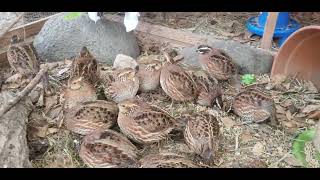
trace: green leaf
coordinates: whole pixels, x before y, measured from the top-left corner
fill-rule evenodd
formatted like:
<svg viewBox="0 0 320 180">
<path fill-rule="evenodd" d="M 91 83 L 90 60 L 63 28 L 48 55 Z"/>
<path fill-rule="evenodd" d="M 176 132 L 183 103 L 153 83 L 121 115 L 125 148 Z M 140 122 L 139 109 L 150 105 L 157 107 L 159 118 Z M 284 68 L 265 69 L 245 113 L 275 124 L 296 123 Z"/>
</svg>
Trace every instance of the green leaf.
<svg viewBox="0 0 320 180">
<path fill-rule="evenodd" d="M 310 129 L 308 130 L 307 130 L 298 135 L 298 136 L 293 143 L 292 150 L 293 154 L 297 160 L 299 160 L 304 166 L 308 166 L 308 164 L 306 160 L 305 149 L 305 143 L 308 142 L 312 141 L 315 135 L 315 129 Z"/>
<path fill-rule="evenodd" d="M 256 78 L 254 74 L 246 74 L 242 76 L 241 79 L 242 84 L 249 85 L 255 82 L 256 82 Z"/>
<path fill-rule="evenodd" d="M 72 20 L 76 18 L 81 16 L 83 13 L 81 12 L 70 12 L 68 13 L 64 16 L 65 21 L 66 20 Z"/>
</svg>

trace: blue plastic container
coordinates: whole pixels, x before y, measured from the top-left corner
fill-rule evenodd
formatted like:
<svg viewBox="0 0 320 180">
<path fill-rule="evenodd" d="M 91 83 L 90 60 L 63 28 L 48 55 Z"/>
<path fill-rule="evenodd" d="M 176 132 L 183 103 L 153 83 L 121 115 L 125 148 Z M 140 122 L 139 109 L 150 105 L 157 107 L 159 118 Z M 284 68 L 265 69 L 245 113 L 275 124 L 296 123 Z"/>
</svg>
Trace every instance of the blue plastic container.
<svg viewBox="0 0 320 180">
<path fill-rule="evenodd" d="M 279 38 L 279 46 L 281 46 L 286 39 L 294 32 L 301 27 L 300 24 L 296 21 L 290 18 L 289 12 L 280 12 L 278 16 L 278 17 L 273 37 L 275 38 Z M 247 22 L 246 26 L 248 30 L 249 31 L 254 34 L 261 36 L 263 36 L 264 30 L 265 25 L 267 20 L 268 12 L 263 12 L 257 17 L 251 17 Z"/>
</svg>

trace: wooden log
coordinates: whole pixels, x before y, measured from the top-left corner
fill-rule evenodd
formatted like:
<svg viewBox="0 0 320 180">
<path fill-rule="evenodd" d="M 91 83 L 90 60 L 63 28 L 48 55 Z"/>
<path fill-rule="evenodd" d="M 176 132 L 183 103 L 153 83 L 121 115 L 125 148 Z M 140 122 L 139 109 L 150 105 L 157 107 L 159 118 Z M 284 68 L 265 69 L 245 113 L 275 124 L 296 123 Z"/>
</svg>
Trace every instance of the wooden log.
<svg viewBox="0 0 320 180">
<path fill-rule="evenodd" d="M 28 121 L 28 117 L 31 111 L 31 106 L 23 100 L 18 103 L 12 108 L 2 117 L 0 119 L 0 168 L 15 168 L 32 167 L 32 166 L 29 160 L 29 152 L 27 144 L 26 135 L 26 122 Z M 0 107 L 7 103 L 12 99 L 16 97 L 16 93 L 5 91 L 0 93 Z"/>
<path fill-rule="evenodd" d="M 279 12 L 269 12 L 268 15 L 264 30 L 264 32 L 261 43 L 261 48 L 264 49 L 268 50 L 272 47 L 272 43 L 274 31 L 276 26 L 276 24 L 278 17 Z"/>
</svg>

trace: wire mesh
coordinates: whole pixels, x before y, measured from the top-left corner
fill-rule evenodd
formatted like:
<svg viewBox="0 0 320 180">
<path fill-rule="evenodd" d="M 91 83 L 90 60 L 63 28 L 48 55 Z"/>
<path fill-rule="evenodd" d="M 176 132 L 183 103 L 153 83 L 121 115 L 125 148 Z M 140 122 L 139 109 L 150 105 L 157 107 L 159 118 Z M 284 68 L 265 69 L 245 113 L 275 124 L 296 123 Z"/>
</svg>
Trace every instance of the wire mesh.
<svg viewBox="0 0 320 180">
<path fill-rule="evenodd" d="M 24 15 L 23 20 L 24 24 L 33 22 L 49 16 L 59 13 L 60 12 L 24 12 Z"/>
</svg>

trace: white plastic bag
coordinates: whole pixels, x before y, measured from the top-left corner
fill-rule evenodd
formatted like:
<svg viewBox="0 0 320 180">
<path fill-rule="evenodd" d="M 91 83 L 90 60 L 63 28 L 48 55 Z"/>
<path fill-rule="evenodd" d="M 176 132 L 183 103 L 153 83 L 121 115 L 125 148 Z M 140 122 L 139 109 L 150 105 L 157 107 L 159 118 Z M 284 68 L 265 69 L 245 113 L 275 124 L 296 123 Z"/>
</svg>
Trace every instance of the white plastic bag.
<svg viewBox="0 0 320 180">
<path fill-rule="evenodd" d="M 95 23 L 101 18 L 98 16 L 98 12 L 88 12 L 88 14 L 89 18 L 95 22 Z"/>
<path fill-rule="evenodd" d="M 125 28 L 126 26 L 126 31 L 129 32 L 133 30 L 137 27 L 138 23 L 138 17 L 140 16 L 139 12 L 125 12 L 124 22 Z"/>
</svg>

